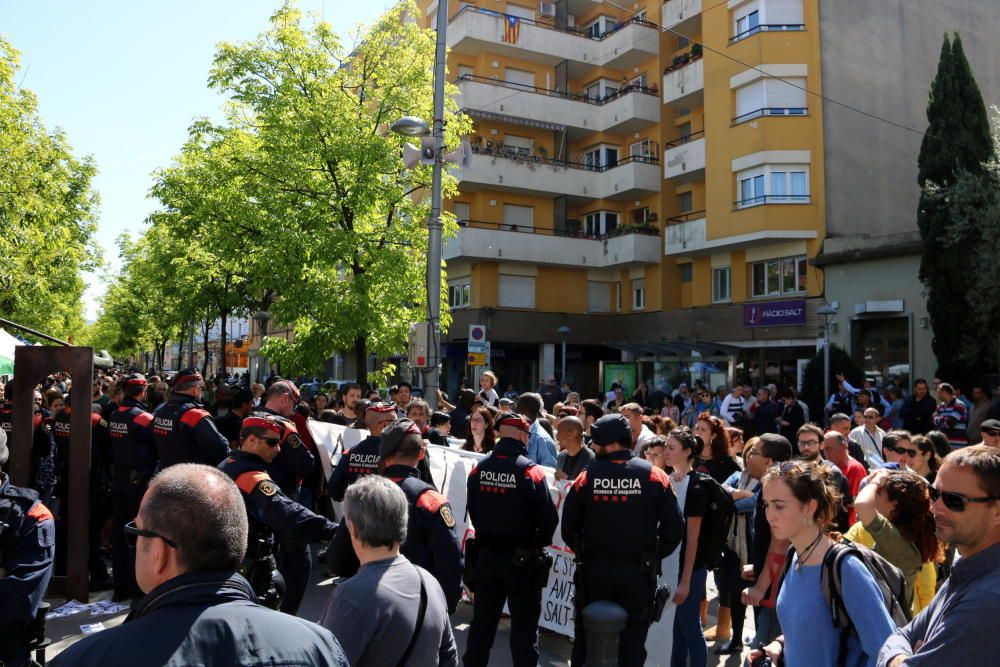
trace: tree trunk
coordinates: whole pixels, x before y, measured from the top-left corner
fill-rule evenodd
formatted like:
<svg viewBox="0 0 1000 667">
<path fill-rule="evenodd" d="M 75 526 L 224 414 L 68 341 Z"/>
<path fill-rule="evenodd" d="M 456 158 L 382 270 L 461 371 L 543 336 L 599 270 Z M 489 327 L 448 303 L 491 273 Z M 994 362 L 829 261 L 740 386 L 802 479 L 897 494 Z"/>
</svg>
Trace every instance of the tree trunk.
<svg viewBox="0 0 1000 667">
<path fill-rule="evenodd" d="M 222 365 L 220 373 L 225 376 L 228 371 L 228 356 L 226 351 L 227 335 L 227 331 L 228 309 L 223 308 L 220 312 L 221 331 L 220 338 L 220 350 L 222 357 Z"/>
<path fill-rule="evenodd" d="M 362 388 L 368 387 L 367 368 L 367 353 L 366 340 L 363 336 L 359 336 L 355 341 L 354 351 L 355 355 L 357 382 Z"/>
<path fill-rule="evenodd" d="M 202 377 L 208 377 L 209 349 L 209 339 L 212 321 L 210 319 L 206 318 L 203 328 L 203 345 L 204 357 L 202 367 Z"/>
</svg>

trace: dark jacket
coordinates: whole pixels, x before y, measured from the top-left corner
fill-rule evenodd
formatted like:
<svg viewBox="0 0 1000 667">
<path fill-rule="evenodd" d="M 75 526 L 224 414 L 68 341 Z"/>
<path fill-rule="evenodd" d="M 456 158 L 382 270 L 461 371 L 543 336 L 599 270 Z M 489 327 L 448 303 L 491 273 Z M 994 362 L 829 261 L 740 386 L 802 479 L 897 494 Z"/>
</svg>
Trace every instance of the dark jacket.
<svg viewBox="0 0 1000 667">
<path fill-rule="evenodd" d="M 371 474 L 377 474 L 380 460 L 379 450 L 380 446 L 380 437 L 371 435 L 351 449 L 343 452 L 336 468 L 332 471 L 328 486 L 330 495 L 333 500 L 339 502 L 343 501 L 347 488 L 360 477 Z"/>
<path fill-rule="evenodd" d="M 924 434 L 933 429 L 932 418 L 937 407 L 935 399 L 929 394 L 919 400 L 914 396 L 907 398 L 900 409 L 900 416 L 903 421 L 903 429 L 908 431 L 912 434 Z"/>
<path fill-rule="evenodd" d="M 121 626 L 88 636 L 65 650 L 52 661 L 52 665 L 149 666 L 187 666 L 191 665 L 229 667 L 236 665 L 347 666 L 348 662 L 336 638 L 326 629 L 316 624 L 257 605 L 250 584 L 241 575 L 225 572 L 191 572 L 179 576 L 157 587 L 142 599 Z"/>
<path fill-rule="evenodd" d="M 216 466 L 225 459 L 229 452 L 229 443 L 219 432 L 210 414 L 201 402 L 191 396 L 173 393 L 168 400 L 157 407 L 153 414 L 153 437 L 156 444 L 161 468 L 165 468 L 178 463 L 200 463 Z"/>
</svg>

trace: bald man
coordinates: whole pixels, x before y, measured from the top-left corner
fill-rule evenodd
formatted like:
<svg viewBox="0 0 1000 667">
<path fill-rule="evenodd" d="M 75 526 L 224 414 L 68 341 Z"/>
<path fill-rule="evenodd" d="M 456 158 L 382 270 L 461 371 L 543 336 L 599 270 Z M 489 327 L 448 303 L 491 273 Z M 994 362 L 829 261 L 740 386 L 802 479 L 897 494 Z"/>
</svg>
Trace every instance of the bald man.
<svg viewBox="0 0 1000 667">
<path fill-rule="evenodd" d="M 584 428 L 583 422 L 577 416 L 565 416 L 557 424 L 557 431 L 556 435 L 560 450 L 557 459 L 555 476 L 556 480 L 575 479 L 595 458 L 595 453 L 583 444 Z"/>
</svg>

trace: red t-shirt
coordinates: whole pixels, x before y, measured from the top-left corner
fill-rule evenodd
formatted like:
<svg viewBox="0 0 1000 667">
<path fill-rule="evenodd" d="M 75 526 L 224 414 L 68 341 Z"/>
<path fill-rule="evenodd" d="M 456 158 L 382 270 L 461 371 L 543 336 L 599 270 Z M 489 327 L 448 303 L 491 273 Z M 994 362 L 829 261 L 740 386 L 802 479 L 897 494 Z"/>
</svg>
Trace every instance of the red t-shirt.
<svg viewBox="0 0 1000 667">
<path fill-rule="evenodd" d="M 859 491 L 862 480 L 868 475 L 861 463 L 851 457 L 848 457 L 846 466 L 838 466 L 849 482 L 849 486 L 852 498 L 856 497 Z M 855 510 L 853 504 L 849 511 L 849 525 L 854 525 L 857 519 Z"/>
<path fill-rule="evenodd" d="M 760 603 L 761 606 L 773 609 L 776 607 L 776 602 L 779 589 L 778 585 L 784 566 L 786 553 L 782 552 L 774 552 L 768 551 L 765 566 L 771 576 L 769 590 L 767 595 Z"/>
</svg>

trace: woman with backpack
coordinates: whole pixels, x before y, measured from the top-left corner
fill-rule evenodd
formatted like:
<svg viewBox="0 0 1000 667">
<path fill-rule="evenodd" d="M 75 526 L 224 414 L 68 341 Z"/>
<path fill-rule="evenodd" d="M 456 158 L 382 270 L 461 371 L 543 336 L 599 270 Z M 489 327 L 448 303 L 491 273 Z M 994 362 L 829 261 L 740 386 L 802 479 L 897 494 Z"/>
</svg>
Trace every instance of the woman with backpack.
<svg viewBox="0 0 1000 667">
<path fill-rule="evenodd" d="M 859 521 L 844 535 L 851 541 L 868 546 L 902 571 L 906 586 L 906 599 L 901 603 L 911 605 L 915 614 L 930 603 L 935 591 L 936 583 L 935 564 L 943 560 L 943 549 L 935 533 L 935 521 L 930 511 L 931 503 L 927 482 L 917 474 L 909 471 L 894 471 L 880 468 L 870 476 L 859 492 L 854 504 Z"/>
<path fill-rule="evenodd" d="M 672 667 L 684 667 L 690 658 L 690 667 L 707 667 L 708 652 L 699 611 L 700 601 L 704 597 L 707 574 L 705 549 L 700 547 L 703 537 L 701 528 L 708 510 L 709 498 L 705 489 L 700 483 L 700 476 L 693 469 L 704 446 L 703 441 L 688 427 L 680 427 L 670 431 L 665 451 L 666 465 L 672 468 L 671 484 L 685 519 L 685 531 L 679 552 L 680 556 L 679 579 L 673 600 L 677 606 L 674 617 L 671 663 Z"/>
<path fill-rule="evenodd" d="M 792 546 L 777 599 L 777 614 L 784 633 L 776 640 L 750 654 L 750 664 L 766 655 L 776 665 L 783 656 L 784 664 L 792 666 L 831 667 L 842 665 L 849 667 L 874 666 L 881 646 L 896 627 L 884 604 L 883 595 L 875 578 L 860 558 L 848 555 L 841 560 L 839 590 L 852 631 L 836 627 L 823 588 L 823 574 L 827 552 L 835 547 L 826 530 L 837 512 L 838 500 L 835 488 L 824 467 L 810 462 L 793 460 L 771 468 L 762 480 L 767 519 L 774 538 L 790 540 Z M 846 639 L 843 656 L 841 642 L 843 632 Z"/>
</svg>

